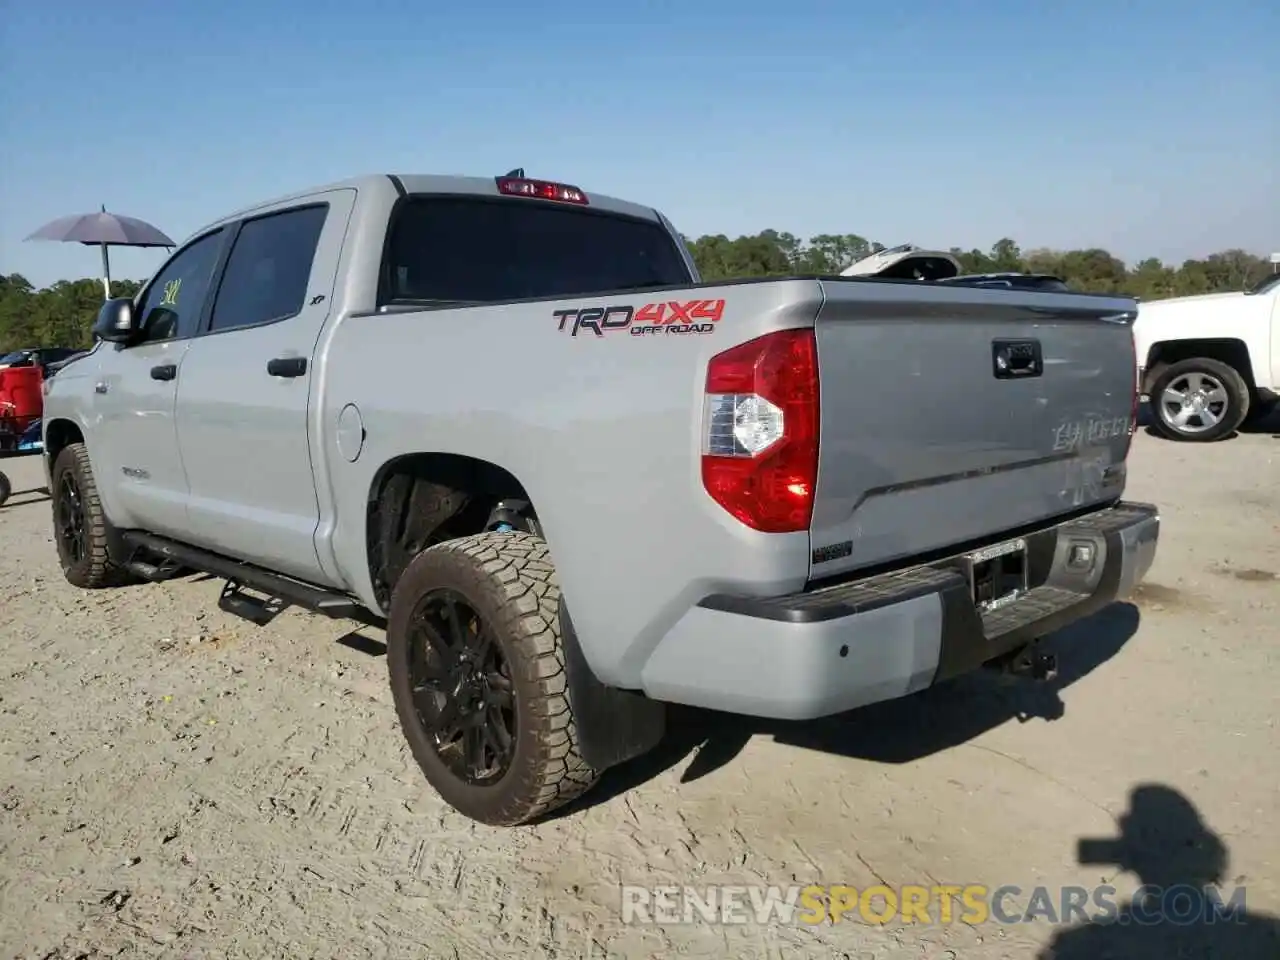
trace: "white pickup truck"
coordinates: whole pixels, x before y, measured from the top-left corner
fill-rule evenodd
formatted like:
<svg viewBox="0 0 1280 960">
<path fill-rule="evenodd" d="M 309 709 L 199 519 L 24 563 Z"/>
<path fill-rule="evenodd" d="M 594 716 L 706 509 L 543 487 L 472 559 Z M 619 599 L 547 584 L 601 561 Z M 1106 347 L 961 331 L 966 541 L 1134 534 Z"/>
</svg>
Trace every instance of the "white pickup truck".
<svg viewBox="0 0 1280 960">
<path fill-rule="evenodd" d="M 1170 439 L 1195 442 L 1213 442 L 1230 436 L 1243 424 L 1268 417 L 1280 400 L 1280 273 L 1275 273 L 1245 291 L 1192 296 L 1140 303 L 1134 333 L 1142 393 L 1148 398 L 1156 430 Z"/>
</svg>

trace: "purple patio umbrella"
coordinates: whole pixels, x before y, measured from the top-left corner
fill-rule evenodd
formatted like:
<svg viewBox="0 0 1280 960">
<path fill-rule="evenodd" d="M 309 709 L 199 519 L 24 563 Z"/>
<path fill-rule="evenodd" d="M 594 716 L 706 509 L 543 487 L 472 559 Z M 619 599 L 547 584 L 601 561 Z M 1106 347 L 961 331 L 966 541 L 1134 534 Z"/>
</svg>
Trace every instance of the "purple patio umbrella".
<svg viewBox="0 0 1280 960">
<path fill-rule="evenodd" d="M 103 273 L 104 296 L 110 298 L 109 246 L 158 247 L 172 248 L 175 244 L 168 236 L 151 224 L 136 218 L 108 213 L 104 204 L 100 213 L 73 215 L 51 221 L 30 235 L 26 240 L 46 240 L 60 242 L 76 242 L 101 248 Z"/>
</svg>

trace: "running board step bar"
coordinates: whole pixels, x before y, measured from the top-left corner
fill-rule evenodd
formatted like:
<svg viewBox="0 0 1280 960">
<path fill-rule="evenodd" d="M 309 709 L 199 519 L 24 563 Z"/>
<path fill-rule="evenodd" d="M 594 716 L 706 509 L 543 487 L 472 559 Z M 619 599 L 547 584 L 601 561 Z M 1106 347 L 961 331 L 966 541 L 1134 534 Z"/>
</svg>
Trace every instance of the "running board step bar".
<svg viewBox="0 0 1280 960">
<path fill-rule="evenodd" d="M 149 575 L 183 566 L 227 580 L 219 601 L 220 609 L 264 626 L 288 605 L 294 605 L 335 618 L 367 619 L 369 615 L 357 601 L 343 594 L 300 582 L 253 565 L 151 534 L 135 531 L 125 531 L 122 538 L 127 547 L 162 558 L 158 565 L 135 559 L 128 567 L 148 579 Z M 245 593 L 246 588 L 268 596 L 264 599 Z"/>
<path fill-rule="evenodd" d="M 218 601 L 219 609 L 260 626 L 265 626 L 288 607 L 288 602 L 276 596 L 266 596 L 260 597 L 250 594 L 237 580 L 228 579 L 225 583 Z"/>
</svg>

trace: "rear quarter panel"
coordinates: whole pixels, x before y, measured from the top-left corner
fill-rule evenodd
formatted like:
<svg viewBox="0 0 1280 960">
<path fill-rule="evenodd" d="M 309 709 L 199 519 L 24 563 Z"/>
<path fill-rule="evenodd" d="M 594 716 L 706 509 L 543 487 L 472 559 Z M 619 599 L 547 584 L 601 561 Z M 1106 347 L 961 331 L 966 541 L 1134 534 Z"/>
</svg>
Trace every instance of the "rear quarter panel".
<svg viewBox="0 0 1280 960">
<path fill-rule="evenodd" d="M 367 604 L 374 605 L 366 552 L 366 514 L 370 493 L 384 465 L 406 454 L 436 452 L 466 455 L 500 465 L 514 475 L 529 493 L 546 533 L 563 591 L 590 664 L 602 680 L 621 686 L 639 686 L 639 671 L 649 653 L 680 615 L 705 594 L 720 591 L 767 594 L 799 589 L 808 574 L 809 535 L 764 535 L 748 530 L 711 501 L 700 483 L 700 432 L 706 364 L 715 353 L 775 329 L 811 326 L 821 301 L 818 282 L 800 280 L 493 306 L 344 317 L 325 346 L 326 372 L 320 403 L 328 478 L 335 493 L 334 554 L 343 576 Z M 695 300 L 725 300 L 723 317 L 708 334 L 638 335 L 627 328 L 595 332 L 559 322 L 555 310 Z M 359 459 L 349 463 L 335 448 L 337 418 L 347 404 L 358 406 L 366 433 Z"/>
</svg>

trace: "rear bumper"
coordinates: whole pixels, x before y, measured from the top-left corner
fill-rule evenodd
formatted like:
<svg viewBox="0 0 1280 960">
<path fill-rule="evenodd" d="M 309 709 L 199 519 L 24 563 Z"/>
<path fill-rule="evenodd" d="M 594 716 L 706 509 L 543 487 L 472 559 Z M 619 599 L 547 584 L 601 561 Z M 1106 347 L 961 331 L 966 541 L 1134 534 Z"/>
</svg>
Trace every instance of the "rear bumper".
<svg viewBox="0 0 1280 960">
<path fill-rule="evenodd" d="M 715 595 L 690 610 L 661 641 L 641 672 L 644 692 L 655 699 L 750 715 L 788 719 L 814 718 L 909 694 L 965 672 L 1095 612 L 1132 592 L 1155 560 L 1160 521 L 1156 506 L 1123 502 L 1116 506 L 1027 535 L 1029 591 L 1010 605 L 983 614 L 974 606 L 967 578 L 948 560 L 781 597 L 762 598 Z M 1093 563 L 1076 569 L 1067 562 L 1073 544 L 1092 544 Z"/>
</svg>

